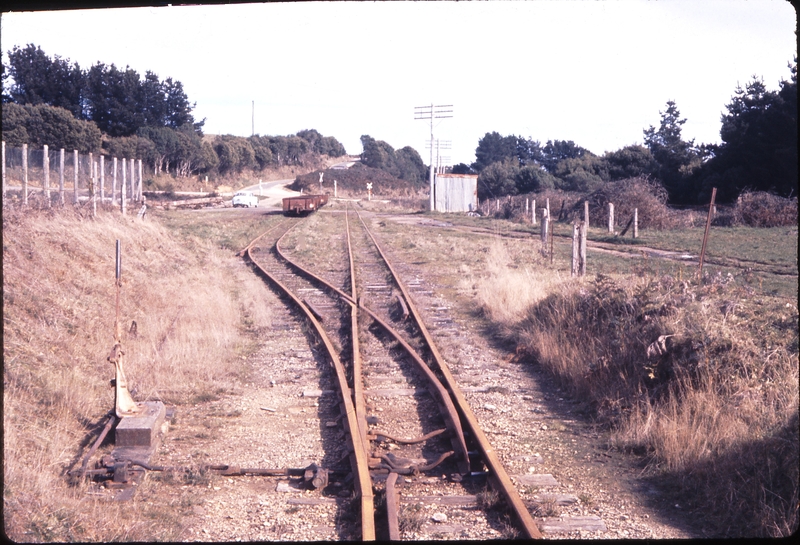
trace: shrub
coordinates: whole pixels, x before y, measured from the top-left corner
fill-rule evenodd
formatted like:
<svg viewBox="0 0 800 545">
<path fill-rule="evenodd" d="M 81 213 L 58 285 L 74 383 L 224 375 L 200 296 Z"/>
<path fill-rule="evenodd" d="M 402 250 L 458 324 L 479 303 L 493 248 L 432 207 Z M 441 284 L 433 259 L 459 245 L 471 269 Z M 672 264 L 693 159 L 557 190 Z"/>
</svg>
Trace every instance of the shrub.
<svg viewBox="0 0 800 545">
<path fill-rule="evenodd" d="M 738 199 L 733 209 L 733 219 L 736 224 L 757 227 L 797 226 L 798 220 L 798 203 L 797 198 L 785 198 L 765 192 L 743 192 Z"/>
<path fill-rule="evenodd" d="M 606 218 L 608 213 L 608 203 L 613 203 L 615 208 L 615 215 L 619 224 L 633 216 L 634 209 L 638 209 L 639 228 L 667 229 L 676 226 L 677 219 L 674 214 L 666 205 L 667 193 L 663 186 L 644 177 L 637 177 L 604 184 L 585 199 L 589 201 L 590 222 L 594 223 L 591 218 Z M 573 216 L 577 219 L 583 217 L 583 200 L 574 205 Z"/>
</svg>

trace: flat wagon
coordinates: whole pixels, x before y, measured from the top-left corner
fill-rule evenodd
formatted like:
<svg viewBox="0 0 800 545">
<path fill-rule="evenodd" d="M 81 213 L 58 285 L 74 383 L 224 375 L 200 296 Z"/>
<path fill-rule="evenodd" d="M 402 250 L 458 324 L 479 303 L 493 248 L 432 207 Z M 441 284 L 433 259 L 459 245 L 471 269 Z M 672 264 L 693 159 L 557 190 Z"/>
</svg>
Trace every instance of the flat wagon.
<svg viewBox="0 0 800 545">
<path fill-rule="evenodd" d="M 283 211 L 285 215 L 305 215 L 315 211 L 328 203 L 328 195 L 302 195 L 300 196 L 283 198 Z"/>
</svg>

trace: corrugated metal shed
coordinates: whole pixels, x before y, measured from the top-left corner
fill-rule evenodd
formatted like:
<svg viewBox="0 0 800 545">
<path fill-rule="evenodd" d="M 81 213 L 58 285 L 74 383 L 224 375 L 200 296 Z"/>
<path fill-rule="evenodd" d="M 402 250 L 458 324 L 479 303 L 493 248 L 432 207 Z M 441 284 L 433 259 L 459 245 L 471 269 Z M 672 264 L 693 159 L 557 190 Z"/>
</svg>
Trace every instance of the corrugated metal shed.
<svg viewBox="0 0 800 545">
<path fill-rule="evenodd" d="M 477 192 L 477 175 L 459 174 L 435 174 L 434 181 L 434 210 L 442 212 L 466 212 L 475 211 L 478 205 Z"/>
</svg>

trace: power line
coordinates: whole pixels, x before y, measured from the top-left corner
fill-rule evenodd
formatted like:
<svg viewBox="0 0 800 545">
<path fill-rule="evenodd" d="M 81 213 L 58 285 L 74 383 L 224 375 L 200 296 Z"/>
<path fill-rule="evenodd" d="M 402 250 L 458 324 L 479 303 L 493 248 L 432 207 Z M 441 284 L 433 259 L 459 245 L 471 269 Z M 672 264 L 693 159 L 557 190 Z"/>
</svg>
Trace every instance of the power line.
<svg viewBox="0 0 800 545">
<path fill-rule="evenodd" d="M 432 104 L 429 106 L 420 106 L 414 108 L 415 120 L 429 120 L 430 124 L 430 165 L 429 172 L 430 194 L 430 209 L 434 210 L 435 203 L 434 198 L 434 167 L 433 150 L 434 146 L 433 119 L 441 119 L 452 118 L 453 105 L 436 105 Z"/>
</svg>

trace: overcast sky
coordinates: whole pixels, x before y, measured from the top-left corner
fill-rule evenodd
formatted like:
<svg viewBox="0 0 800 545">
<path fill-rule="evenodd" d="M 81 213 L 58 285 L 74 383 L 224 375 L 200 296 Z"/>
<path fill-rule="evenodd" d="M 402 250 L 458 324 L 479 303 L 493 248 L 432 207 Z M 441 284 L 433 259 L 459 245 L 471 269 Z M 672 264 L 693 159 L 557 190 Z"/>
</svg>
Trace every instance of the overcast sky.
<svg viewBox="0 0 800 545">
<path fill-rule="evenodd" d="M 195 118 L 206 118 L 205 133 L 250 136 L 253 100 L 256 134 L 286 135 L 311 128 L 341 141 L 351 155 L 361 153 L 360 135 L 367 134 L 396 148 L 413 146 L 428 164 L 429 123 L 414 119 L 415 106 L 453 104 L 453 117 L 434 124 L 434 137 L 450 142 L 449 163 L 472 163 L 479 139 L 487 132 L 521 135 L 545 142 L 550 139 L 570 140 L 598 154 L 643 142 L 643 129 L 657 124 L 668 100 L 675 100 L 684 118 L 683 139 L 719 143 L 720 116 L 736 89 L 758 74 L 770 89 L 778 89 L 780 80 L 789 78 L 788 64 L 796 54 L 796 12 L 787 0 L 553 1 L 503 2 L 305 2 L 2 13 L 0 40 L 4 61 L 14 45 L 37 44 L 51 57 L 57 54 L 87 68 L 96 62 L 134 68 L 142 77 L 147 70 L 181 81 L 191 101 L 196 102 Z"/>
</svg>

